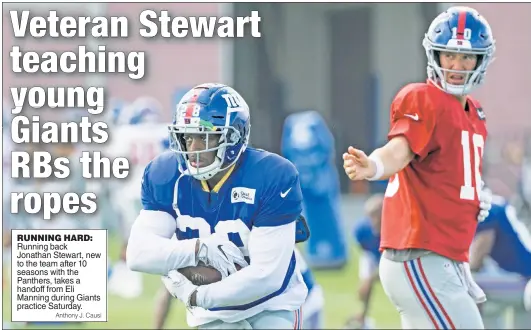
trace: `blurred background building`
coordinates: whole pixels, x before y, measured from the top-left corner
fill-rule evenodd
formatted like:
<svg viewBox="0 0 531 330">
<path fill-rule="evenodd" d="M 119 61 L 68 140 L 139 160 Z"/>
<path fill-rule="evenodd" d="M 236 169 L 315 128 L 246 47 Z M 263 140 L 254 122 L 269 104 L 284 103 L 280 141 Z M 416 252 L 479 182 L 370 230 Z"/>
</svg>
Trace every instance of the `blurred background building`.
<svg viewBox="0 0 531 330">
<path fill-rule="evenodd" d="M 304 110 L 316 110 L 323 116 L 335 137 L 337 168 L 342 173 L 341 155 L 350 144 L 369 151 L 385 142 L 389 124 L 389 108 L 395 94 L 405 83 L 426 80 L 426 57 L 421 43 L 428 26 L 436 15 L 451 4 L 425 3 L 349 3 L 339 4 L 317 3 L 244 3 L 222 4 L 196 3 L 153 3 L 17 4 L 3 4 L 3 99 L 11 104 L 9 87 L 54 86 L 105 86 L 108 100 L 116 99 L 131 103 L 141 96 L 152 96 L 162 104 L 164 118 L 170 122 L 176 100 L 183 91 L 202 82 L 219 82 L 231 85 L 244 96 L 251 108 L 252 118 L 252 144 L 279 153 L 284 119 L 291 113 Z M 487 142 L 485 174 L 488 183 L 497 193 L 509 197 L 515 196 L 521 187 L 522 163 L 531 157 L 531 108 L 530 104 L 531 62 L 527 59 L 531 51 L 531 4 L 497 3 L 471 3 L 489 22 L 497 41 L 496 60 L 489 68 L 485 85 L 474 92 L 483 105 L 488 120 L 489 138 Z M 98 45 L 106 45 L 108 50 L 146 51 L 146 76 L 137 82 L 129 79 L 126 74 L 104 74 L 75 75 L 47 74 L 19 75 L 12 73 L 9 53 L 13 45 L 19 45 L 22 50 L 57 51 L 76 50 L 81 43 L 96 49 Z M 253 10 L 258 10 L 262 19 L 260 25 L 262 38 L 208 39 L 144 39 L 139 35 L 138 15 L 144 9 L 168 10 L 171 15 L 248 15 Z M 128 39 L 14 39 L 9 9 L 32 9 L 32 13 L 46 15 L 50 8 L 71 15 L 128 16 L 130 25 Z M 382 185 L 351 184 L 346 175 L 339 175 L 343 194 L 356 193 L 362 200 L 368 193 L 384 189 Z M 66 118 L 67 110 L 54 110 L 53 118 Z M 353 206 L 344 204 L 343 209 L 353 207 L 362 214 L 361 201 Z M 341 323 L 333 320 L 329 324 L 336 327 Z M 324 288 L 328 295 L 334 294 L 333 290 Z"/>
</svg>

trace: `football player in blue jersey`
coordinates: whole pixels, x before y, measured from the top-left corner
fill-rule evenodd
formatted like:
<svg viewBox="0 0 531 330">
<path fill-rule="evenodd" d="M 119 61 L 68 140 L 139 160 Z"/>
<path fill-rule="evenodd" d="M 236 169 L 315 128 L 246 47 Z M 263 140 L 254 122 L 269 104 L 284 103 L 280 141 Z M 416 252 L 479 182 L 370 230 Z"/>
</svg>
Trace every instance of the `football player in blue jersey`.
<svg viewBox="0 0 531 330">
<path fill-rule="evenodd" d="M 475 240 L 471 245 L 470 256 L 470 265 L 477 283 L 485 292 L 487 296 L 487 302 L 481 305 L 481 310 L 484 323 L 486 329 L 500 329 L 504 328 L 521 329 L 528 329 L 531 324 L 531 313 L 527 312 L 524 307 L 523 293 L 527 282 L 531 279 L 531 236 L 529 231 L 523 223 L 517 218 L 515 208 L 500 196 L 494 196 L 489 215 L 484 221 L 478 224 Z M 508 308 L 512 309 L 512 324 L 504 325 Z"/>
<path fill-rule="evenodd" d="M 383 194 L 374 194 L 366 200 L 364 207 L 365 217 L 356 224 L 353 235 L 356 243 L 360 248 L 361 252 L 358 269 L 360 282 L 358 290 L 358 298 L 361 302 L 362 310 L 348 321 L 345 328 L 352 329 L 369 329 L 373 327 L 372 321 L 367 316 L 369 309 L 374 284 L 379 280 L 379 265 L 381 254 L 379 250 L 380 242 L 380 231 L 382 208 L 384 198 Z"/>
<path fill-rule="evenodd" d="M 169 126 L 171 151 L 161 154 L 147 165 L 142 181 L 142 209 L 133 224 L 127 250 L 127 263 L 132 270 L 161 275 L 168 291 L 186 305 L 188 326 L 202 329 L 237 328 L 249 329 L 274 328 L 302 328 L 300 308 L 307 296 L 307 289 L 295 257 L 296 220 L 302 211 L 302 195 L 297 171 L 289 161 L 273 153 L 248 147 L 250 130 L 250 118 L 249 107 L 240 94 L 228 86 L 217 84 L 203 84 L 195 87 L 185 94 L 177 106 L 173 123 Z M 176 270 L 195 265 L 200 261 L 215 268 L 222 274 L 222 280 L 208 285 L 196 286 Z M 237 272 L 236 264 L 244 267 Z"/>
</svg>

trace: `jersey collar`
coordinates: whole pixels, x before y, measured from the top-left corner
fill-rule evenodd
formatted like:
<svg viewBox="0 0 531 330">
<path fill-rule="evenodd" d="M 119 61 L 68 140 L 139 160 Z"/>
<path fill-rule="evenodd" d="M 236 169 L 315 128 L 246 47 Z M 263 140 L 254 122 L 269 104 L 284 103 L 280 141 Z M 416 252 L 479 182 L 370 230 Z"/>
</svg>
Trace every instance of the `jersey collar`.
<svg viewBox="0 0 531 330">
<path fill-rule="evenodd" d="M 201 180 L 201 184 L 203 191 L 208 192 L 210 192 L 218 193 L 222 186 L 228 179 L 232 173 L 236 165 L 232 165 L 221 179 L 214 187 L 211 192 L 206 180 Z"/>
</svg>

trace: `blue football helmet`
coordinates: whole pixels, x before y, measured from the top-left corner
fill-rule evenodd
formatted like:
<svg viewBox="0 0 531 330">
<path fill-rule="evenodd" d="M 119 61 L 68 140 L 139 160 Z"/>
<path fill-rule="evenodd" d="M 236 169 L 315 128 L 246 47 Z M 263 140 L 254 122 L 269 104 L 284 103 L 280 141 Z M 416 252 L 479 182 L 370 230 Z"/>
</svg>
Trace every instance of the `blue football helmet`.
<svg viewBox="0 0 531 330">
<path fill-rule="evenodd" d="M 136 99 L 131 106 L 132 113 L 130 114 L 129 123 L 131 125 L 135 125 L 147 123 L 160 123 L 160 115 L 162 110 L 162 106 L 156 99 L 149 97 L 141 97 Z"/>
<path fill-rule="evenodd" d="M 237 162 L 249 143 L 250 129 L 250 116 L 249 107 L 241 95 L 232 88 L 226 85 L 209 83 L 196 86 L 186 93 L 177 104 L 172 125 L 168 125 L 170 137 L 170 149 L 179 154 L 182 158 L 180 162 L 181 172 L 190 175 L 199 180 L 208 180 L 218 173 L 227 169 Z M 187 151 L 184 134 L 205 134 L 205 150 L 193 151 Z M 216 152 L 216 157 L 212 164 L 200 167 L 192 165 L 189 159 L 191 154 L 200 159 L 200 153 Z M 210 149 L 208 141 L 213 138 L 219 139 L 218 145 Z"/>
<path fill-rule="evenodd" d="M 428 61 L 427 68 L 428 79 L 432 81 L 437 87 L 450 94 L 455 95 L 464 95 L 468 94 L 475 88 L 481 85 L 484 81 L 488 65 L 493 61 L 493 57 L 495 50 L 495 43 L 490 26 L 484 17 L 482 16 L 474 9 L 467 7 L 455 6 L 450 8 L 435 18 L 431 24 L 425 36 L 423 43 Z M 470 71 L 448 70 L 440 67 L 439 52 L 455 52 L 459 53 L 472 54 L 477 56 L 477 63 L 475 69 Z M 463 85 L 448 84 L 444 76 L 450 73 L 454 73 L 465 74 L 465 81 Z"/>
</svg>

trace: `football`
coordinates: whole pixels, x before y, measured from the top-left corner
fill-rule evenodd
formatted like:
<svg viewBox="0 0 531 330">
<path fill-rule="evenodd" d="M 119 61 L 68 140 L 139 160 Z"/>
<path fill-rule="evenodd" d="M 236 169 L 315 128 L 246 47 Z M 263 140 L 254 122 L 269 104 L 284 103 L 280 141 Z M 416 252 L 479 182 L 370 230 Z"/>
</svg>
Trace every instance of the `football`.
<svg viewBox="0 0 531 330">
<path fill-rule="evenodd" d="M 195 285 L 205 285 L 217 282 L 221 280 L 222 276 L 220 272 L 214 268 L 207 265 L 200 261 L 197 266 L 186 267 L 179 270 L 179 272 L 183 275 Z M 237 264 L 235 269 L 239 270 L 242 268 Z"/>
</svg>

